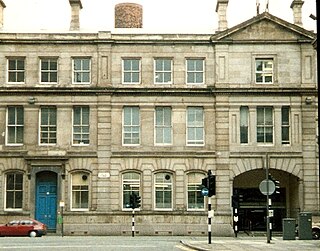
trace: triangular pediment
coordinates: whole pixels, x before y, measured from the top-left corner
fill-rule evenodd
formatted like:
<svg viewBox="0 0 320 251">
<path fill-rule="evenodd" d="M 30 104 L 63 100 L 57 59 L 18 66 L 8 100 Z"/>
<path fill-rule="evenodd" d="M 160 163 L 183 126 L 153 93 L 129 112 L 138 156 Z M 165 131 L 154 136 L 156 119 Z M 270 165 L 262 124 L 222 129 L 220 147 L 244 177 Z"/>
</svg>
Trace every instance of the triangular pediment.
<svg viewBox="0 0 320 251">
<path fill-rule="evenodd" d="M 240 41 L 299 41 L 314 40 L 316 36 L 313 32 L 306 30 L 299 26 L 290 23 L 274 16 L 269 13 L 265 12 L 247 21 L 236 26 L 221 32 L 217 33 L 211 37 L 211 41 Z"/>
</svg>

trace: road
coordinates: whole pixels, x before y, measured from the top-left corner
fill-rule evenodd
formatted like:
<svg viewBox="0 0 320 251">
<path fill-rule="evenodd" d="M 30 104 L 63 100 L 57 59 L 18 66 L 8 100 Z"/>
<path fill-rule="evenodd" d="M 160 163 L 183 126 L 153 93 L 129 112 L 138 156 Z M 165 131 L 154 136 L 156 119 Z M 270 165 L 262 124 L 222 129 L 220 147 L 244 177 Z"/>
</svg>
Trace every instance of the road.
<svg viewBox="0 0 320 251">
<path fill-rule="evenodd" d="M 155 236 L 157 237 L 152 236 L 148 237 L 144 236 L 128 237 L 130 236 L 101 236 L 97 237 L 93 236 L 44 236 L 39 238 L 21 237 L 0 237 L 0 250 L 19 251 L 25 250 L 29 251 L 31 250 L 38 251 L 75 251 L 73 250 L 82 251 L 100 251 L 104 250 L 113 251 L 123 251 L 127 250 L 134 251 L 149 251 L 153 250 L 162 251 L 189 251 L 193 250 L 180 244 L 181 237 Z"/>
</svg>

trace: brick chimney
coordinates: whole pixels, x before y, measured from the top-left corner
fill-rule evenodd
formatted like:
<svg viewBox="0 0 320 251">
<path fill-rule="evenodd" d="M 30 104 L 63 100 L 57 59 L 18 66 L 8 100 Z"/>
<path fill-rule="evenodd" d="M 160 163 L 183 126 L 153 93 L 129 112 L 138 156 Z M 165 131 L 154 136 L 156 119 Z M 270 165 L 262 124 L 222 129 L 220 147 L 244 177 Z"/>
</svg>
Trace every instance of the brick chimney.
<svg viewBox="0 0 320 251">
<path fill-rule="evenodd" d="M 3 15 L 4 9 L 6 6 L 4 2 L 2 1 L 4 0 L 0 0 L 0 29 L 4 28 L 3 27 L 3 18 L 4 20 Z"/>
<path fill-rule="evenodd" d="M 228 28 L 226 12 L 227 11 L 228 1 L 230 0 L 217 0 L 216 11 L 218 15 L 218 31 L 222 31 L 227 29 Z"/>
<path fill-rule="evenodd" d="M 304 1 L 298 0 L 293 0 L 290 7 L 291 9 L 292 7 L 293 13 L 294 24 L 302 27 L 303 26 L 302 19 L 302 6 L 304 3 Z"/>
<path fill-rule="evenodd" d="M 82 9 L 82 5 L 81 0 L 69 0 L 69 1 L 71 8 L 71 15 L 70 30 L 72 31 L 81 29 L 80 28 L 80 10 Z"/>
</svg>

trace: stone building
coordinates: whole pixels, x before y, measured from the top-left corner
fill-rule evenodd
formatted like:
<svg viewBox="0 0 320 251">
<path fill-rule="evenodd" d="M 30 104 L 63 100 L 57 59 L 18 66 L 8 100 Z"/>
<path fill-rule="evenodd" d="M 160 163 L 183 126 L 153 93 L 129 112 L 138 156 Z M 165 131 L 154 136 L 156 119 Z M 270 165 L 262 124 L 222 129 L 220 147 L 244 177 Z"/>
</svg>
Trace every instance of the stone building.
<svg viewBox="0 0 320 251">
<path fill-rule="evenodd" d="M 19 217 L 32 217 L 46 223 L 52 231 L 61 231 L 56 217 L 63 211 L 65 234 L 100 235 L 131 235 L 130 193 L 135 192 L 141 196 L 141 208 L 136 209 L 136 232 L 142 235 L 180 234 L 199 235 L 207 233 L 207 198 L 201 195 L 201 182 L 210 169 L 216 177 L 216 194 L 211 199 L 214 216 L 213 223 L 213 235 L 231 235 L 233 222 L 231 196 L 236 193 L 240 195 L 239 230 L 260 230 L 265 224 L 265 196 L 259 192 L 259 183 L 266 178 L 266 168 L 280 183 L 280 194 L 273 197 L 274 229 L 281 230 L 281 219 L 287 217 L 297 218 L 299 212 L 308 211 L 317 217 L 319 210 L 319 190 L 318 147 L 316 139 L 318 118 L 316 51 L 311 44 L 317 36 L 302 27 L 299 9 L 294 11 L 295 25 L 266 12 L 262 13 L 234 27 L 228 28 L 226 17 L 227 0 L 218 0 L 216 10 L 219 17 L 219 32 L 212 34 L 145 34 L 129 29 L 124 32 L 81 33 L 80 22 L 81 0 L 69 0 L 72 9 L 70 32 L 60 33 L 19 33 L 0 31 L 0 191 L 0 223 Z M 5 7 L 4 1 L 0 0 L 0 18 Z M 291 8 L 302 7 L 299 1 L 293 1 Z"/>
</svg>

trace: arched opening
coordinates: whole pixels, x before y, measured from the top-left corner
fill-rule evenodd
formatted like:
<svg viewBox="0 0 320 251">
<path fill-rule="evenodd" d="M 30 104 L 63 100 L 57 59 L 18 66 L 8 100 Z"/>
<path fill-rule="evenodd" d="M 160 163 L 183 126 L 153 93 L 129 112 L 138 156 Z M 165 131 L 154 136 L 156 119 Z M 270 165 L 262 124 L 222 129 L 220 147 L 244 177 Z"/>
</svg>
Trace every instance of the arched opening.
<svg viewBox="0 0 320 251">
<path fill-rule="evenodd" d="M 241 174 L 235 177 L 233 183 L 233 194 L 239 194 L 239 203 L 238 216 L 239 214 L 238 229 L 241 231 L 266 231 L 266 222 L 267 196 L 262 194 L 259 188 L 260 183 L 266 178 L 266 169 L 256 169 Z M 275 169 L 270 169 L 269 172 L 274 178 L 280 182 L 280 193 L 270 195 L 271 203 L 269 208 L 273 216 L 271 219 L 273 231 L 282 231 L 282 219 L 288 217 L 296 217 L 299 212 L 299 183 L 297 178 L 289 173 Z"/>
</svg>

